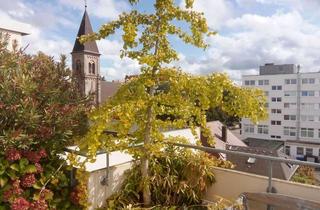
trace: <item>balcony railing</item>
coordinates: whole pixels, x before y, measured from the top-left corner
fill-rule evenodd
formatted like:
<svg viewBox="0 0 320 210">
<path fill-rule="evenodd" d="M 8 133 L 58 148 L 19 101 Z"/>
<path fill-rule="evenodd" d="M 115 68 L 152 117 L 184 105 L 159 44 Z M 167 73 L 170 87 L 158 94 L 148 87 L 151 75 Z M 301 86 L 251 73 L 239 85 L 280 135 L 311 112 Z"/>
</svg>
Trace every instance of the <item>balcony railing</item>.
<svg viewBox="0 0 320 210">
<path fill-rule="evenodd" d="M 235 191 L 239 192 L 239 189 L 236 189 L 235 179 L 238 179 L 239 187 L 243 189 L 237 196 L 243 197 L 244 201 L 253 200 L 259 203 L 252 209 L 289 209 L 283 206 L 297 206 L 289 210 L 298 209 L 320 209 L 320 187 L 304 185 L 282 180 L 276 179 L 273 178 L 273 163 L 277 162 L 295 165 L 301 165 L 320 168 L 320 164 L 316 163 L 278 157 L 269 156 L 236 151 L 227 150 L 193 145 L 176 143 L 174 145 L 176 146 L 194 149 L 204 151 L 210 153 L 218 153 L 229 154 L 248 157 L 249 158 L 253 158 L 266 160 L 269 162 L 268 169 L 269 171 L 268 176 L 267 193 L 263 193 L 261 190 L 265 179 L 261 176 L 246 173 L 227 169 L 216 169 L 215 172 L 217 176 L 217 183 L 212 187 L 213 189 L 209 194 L 217 193 L 220 189 L 220 195 L 224 196 L 226 195 L 235 194 L 226 191 Z M 219 181 L 224 183 L 226 188 L 229 183 L 227 182 L 234 183 L 230 185 L 235 189 L 223 189 L 224 186 L 220 186 Z M 274 188 L 273 181 L 279 189 L 282 194 L 272 194 Z M 256 193 L 245 192 L 246 190 L 256 192 Z M 290 192 L 290 190 L 298 191 L 300 192 Z M 284 200 L 288 203 L 284 204 Z M 248 208 L 249 205 L 244 205 Z M 247 187 L 246 185 L 252 185 Z M 316 206 L 318 208 L 312 208 Z"/>
</svg>

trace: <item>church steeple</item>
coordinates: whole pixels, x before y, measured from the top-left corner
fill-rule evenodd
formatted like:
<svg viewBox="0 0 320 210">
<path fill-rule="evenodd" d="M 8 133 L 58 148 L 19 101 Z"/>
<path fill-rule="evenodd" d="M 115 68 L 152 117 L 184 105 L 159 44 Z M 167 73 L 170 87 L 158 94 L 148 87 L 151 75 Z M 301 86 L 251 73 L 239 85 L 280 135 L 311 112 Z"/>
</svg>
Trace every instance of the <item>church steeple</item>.
<svg viewBox="0 0 320 210">
<path fill-rule="evenodd" d="M 87 12 L 85 8 L 85 10 L 83 16 L 78 32 L 72 52 L 88 52 L 98 54 L 100 54 L 96 43 L 95 41 L 85 42 L 87 43 L 81 44 L 78 39 L 78 38 L 83 35 L 87 35 L 93 33 L 93 32 L 90 20 Z"/>
<path fill-rule="evenodd" d="M 75 42 L 72 52 L 72 65 L 73 75 L 77 78 L 78 84 L 78 89 L 82 95 L 89 95 L 93 97 L 93 104 L 98 105 L 101 99 L 100 88 L 100 54 L 97 45 L 95 41 L 85 42 L 83 45 L 79 42 L 78 38 L 83 35 L 87 35 L 93 33 L 92 27 L 90 21 L 87 11 L 85 6 L 85 9 Z"/>
</svg>

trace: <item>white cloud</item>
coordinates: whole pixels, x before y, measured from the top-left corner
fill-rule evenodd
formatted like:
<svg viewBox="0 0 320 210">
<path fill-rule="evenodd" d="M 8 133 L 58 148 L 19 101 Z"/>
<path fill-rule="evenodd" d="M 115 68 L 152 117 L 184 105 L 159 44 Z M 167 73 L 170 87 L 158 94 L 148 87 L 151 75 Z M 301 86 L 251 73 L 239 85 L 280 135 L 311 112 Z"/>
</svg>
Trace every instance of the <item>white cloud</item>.
<svg viewBox="0 0 320 210">
<path fill-rule="evenodd" d="M 27 4 L 20 0 L 13 0 L 9 2 L 7 1 L 0 0 L 1 7 L 0 10 L 0 26 L 8 29 L 20 31 L 25 32 L 31 34 L 23 37 L 23 44 L 22 49 L 28 45 L 25 51 L 32 54 L 41 51 L 51 56 L 58 58 L 60 54 L 69 54 L 72 48 L 72 44 L 67 40 L 67 37 L 62 37 L 51 31 L 51 29 L 58 25 L 58 28 L 62 28 L 64 26 L 69 26 L 70 22 L 67 18 L 60 15 L 56 15 L 57 11 L 50 8 L 49 4 L 34 3 L 35 5 Z"/>
<path fill-rule="evenodd" d="M 111 58 L 109 57 L 107 61 L 112 63 L 108 67 L 106 66 L 102 66 L 101 69 L 101 74 L 106 77 L 104 78 L 109 81 L 114 80 L 122 80 L 124 79 L 126 75 L 132 75 L 139 74 L 140 72 L 140 65 L 135 61 L 128 58 L 124 58 L 122 59 L 118 56 L 114 56 Z M 106 61 L 106 59 L 102 57 L 102 58 L 101 62 Z"/>
<path fill-rule="evenodd" d="M 198 0 L 194 2 L 194 7 L 193 9 L 200 12 L 204 12 L 206 18 L 208 23 L 209 27 L 215 30 L 219 29 L 224 23 L 228 19 L 232 18 L 233 14 L 233 10 L 232 5 L 229 0 Z M 186 1 L 182 0 L 180 4 L 181 8 L 185 6 L 185 2 Z"/>
<path fill-rule="evenodd" d="M 250 14 L 246 14 L 240 17 L 232 19 L 226 22 L 226 29 L 232 32 L 223 35 L 219 34 L 209 39 L 210 47 L 203 57 L 199 58 L 192 58 L 184 56 L 180 63 L 184 69 L 192 73 L 205 74 L 216 71 L 226 71 L 233 79 L 238 80 L 241 78 L 241 74 L 256 73 L 259 66 L 269 62 L 281 64 L 288 63 L 301 64 L 304 71 L 314 71 L 318 70 L 320 63 L 319 55 L 320 49 L 320 27 L 312 24 L 305 20 L 298 11 L 284 13 L 277 13 L 271 16 L 262 16 Z"/>
<path fill-rule="evenodd" d="M 90 13 L 91 14 L 95 16 L 100 18 L 115 19 L 120 13 L 129 8 L 127 3 L 125 2 L 127 1 L 119 0 L 90 0 L 92 1 L 88 1 L 88 9 Z M 59 3 L 70 7 L 74 9 L 81 10 L 85 9 L 84 8 L 84 1 L 66 0 L 59 0 Z"/>
<path fill-rule="evenodd" d="M 102 62 L 101 73 L 104 77 L 105 75 L 105 79 L 109 81 L 114 80 L 122 80 L 124 79 L 126 75 L 138 74 L 140 70 L 140 66 L 137 61 L 132 60 L 128 58 L 125 58 L 121 59 L 120 56 L 120 51 L 122 48 L 122 44 L 121 42 L 117 40 L 104 39 L 97 42 L 101 56 L 101 64 Z M 108 65 L 102 65 L 106 63 L 108 63 Z"/>
</svg>

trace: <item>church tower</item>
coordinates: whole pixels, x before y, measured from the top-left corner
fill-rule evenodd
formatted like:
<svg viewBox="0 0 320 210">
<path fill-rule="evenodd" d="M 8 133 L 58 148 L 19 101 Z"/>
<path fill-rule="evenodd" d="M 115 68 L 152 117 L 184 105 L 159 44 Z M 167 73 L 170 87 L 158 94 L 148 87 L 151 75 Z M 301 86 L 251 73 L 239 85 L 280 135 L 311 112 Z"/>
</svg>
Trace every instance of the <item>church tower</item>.
<svg viewBox="0 0 320 210">
<path fill-rule="evenodd" d="M 85 9 L 75 42 L 72 53 L 71 52 L 72 58 L 72 65 L 73 75 L 77 78 L 79 91 L 80 91 L 82 95 L 91 95 L 93 98 L 93 105 L 99 105 L 101 101 L 100 88 L 100 54 L 96 42 L 92 41 L 81 44 L 78 39 L 80 36 L 89 34 L 93 32 L 89 17 L 87 11 Z"/>
</svg>

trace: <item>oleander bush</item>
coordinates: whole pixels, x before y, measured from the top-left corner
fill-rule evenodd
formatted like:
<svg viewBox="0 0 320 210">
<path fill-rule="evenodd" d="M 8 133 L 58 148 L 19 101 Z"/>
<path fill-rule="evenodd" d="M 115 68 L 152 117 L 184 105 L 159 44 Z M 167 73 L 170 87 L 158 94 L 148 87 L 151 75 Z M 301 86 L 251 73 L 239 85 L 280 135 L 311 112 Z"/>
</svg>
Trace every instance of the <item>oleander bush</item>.
<svg viewBox="0 0 320 210">
<path fill-rule="evenodd" d="M 59 154 L 63 153 L 65 147 L 74 143 L 72 139 L 86 131 L 87 123 L 86 114 L 90 106 L 87 98 L 83 98 L 78 92 L 70 71 L 66 66 L 66 56 L 61 56 L 60 62 L 42 53 L 35 55 L 28 55 L 19 49 L 9 52 L 6 48 L 6 37 L 0 34 L 0 210 L 12 209 L 17 210 L 74 209 L 83 209 L 79 204 L 82 192 L 79 187 L 74 188 L 70 186 L 69 169 L 65 165 L 65 161 L 60 158 Z"/>
</svg>

